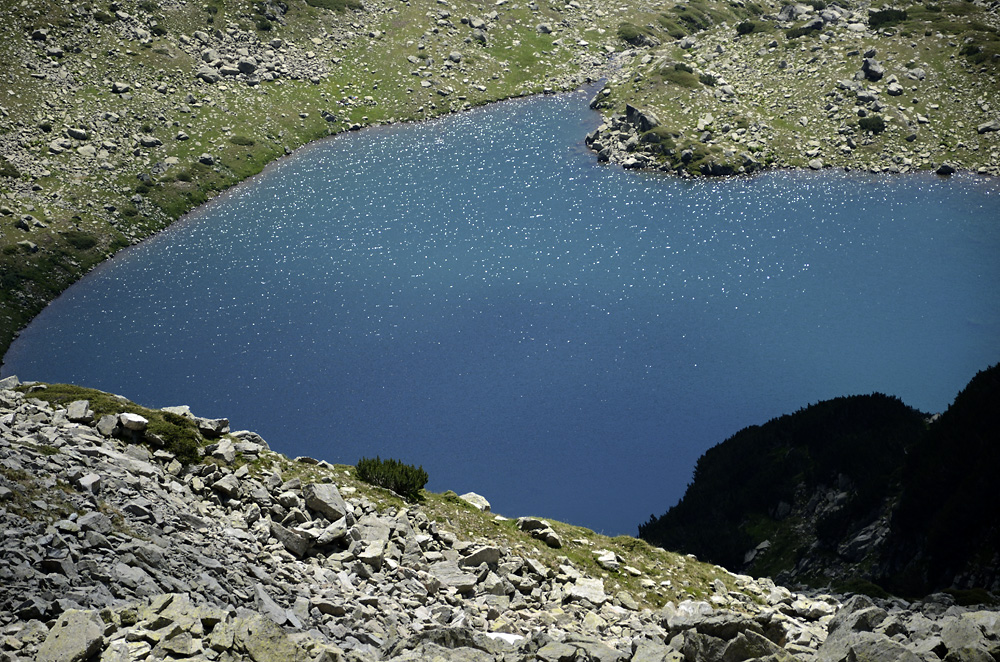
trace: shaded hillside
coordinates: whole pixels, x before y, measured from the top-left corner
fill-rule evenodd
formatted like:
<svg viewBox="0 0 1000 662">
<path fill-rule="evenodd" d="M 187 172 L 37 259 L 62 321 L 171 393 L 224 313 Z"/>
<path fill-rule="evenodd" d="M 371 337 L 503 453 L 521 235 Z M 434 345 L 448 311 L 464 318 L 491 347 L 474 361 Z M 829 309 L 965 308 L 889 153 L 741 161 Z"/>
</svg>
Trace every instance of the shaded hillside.
<svg viewBox="0 0 1000 662">
<path fill-rule="evenodd" d="M 769 554 L 759 555 L 755 572 L 773 572 L 789 568 L 808 551 L 816 537 L 816 528 L 841 530 L 842 526 L 837 514 L 849 512 L 865 520 L 878 510 L 887 476 L 892 481 L 906 449 L 916 443 L 924 429 L 923 416 L 895 398 L 879 394 L 838 398 L 813 405 L 760 426 L 748 427 L 705 453 L 696 464 L 693 481 L 681 501 L 665 514 L 639 527 L 640 537 L 664 547 L 683 550 L 726 567 L 743 568 L 747 553 L 766 540 L 770 541 Z M 814 523 L 799 535 L 798 529 L 811 519 Z"/>
<path fill-rule="evenodd" d="M 991 481 L 1000 458 L 996 441 L 1000 406 L 1000 365 L 978 374 L 947 412 L 928 424 L 923 415 L 895 398 L 879 394 L 832 399 L 742 431 L 707 452 L 697 463 L 694 478 L 682 500 L 661 517 L 653 517 L 639 528 L 640 537 L 658 545 L 695 554 L 704 559 L 755 574 L 819 585 L 882 587 L 911 596 L 943 588 L 997 588 L 996 549 L 1000 549 L 1000 500 Z"/>
<path fill-rule="evenodd" d="M 1000 562 L 1000 493 L 995 483 L 1000 463 L 1000 364 L 976 375 L 958 395 L 950 408 L 935 422 L 909 458 L 904 471 L 904 487 L 899 506 L 894 514 L 882 572 L 888 585 L 901 593 L 919 593 L 925 586 L 996 587 L 998 583 L 997 567 Z"/>
</svg>

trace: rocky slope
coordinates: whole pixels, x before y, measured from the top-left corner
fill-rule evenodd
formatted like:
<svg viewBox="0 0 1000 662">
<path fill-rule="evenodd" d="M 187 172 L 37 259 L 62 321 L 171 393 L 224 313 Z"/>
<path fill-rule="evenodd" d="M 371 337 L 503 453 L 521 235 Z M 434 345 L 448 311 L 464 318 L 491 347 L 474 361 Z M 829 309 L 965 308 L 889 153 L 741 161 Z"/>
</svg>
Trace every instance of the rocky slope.
<svg viewBox="0 0 1000 662">
<path fill-rule="evenodd" d="M 693 551 L 701 557 L 755 575 L 769 575 L 781 581 L 911 595 L 943 590 L 965 593 L 999 592 L 1000 501 L 988 475 L 1000 460 L 997 431 L 1000 426 L 1000 364 L 977 373 L 945 413 L 932 417 L 912 409 L 897 399 L 878 394 L 829 400 L 744 430 L 705 453 L 698 461 L 694 479 L 679 504 L 640 527 L 640 536 L 651 543 Z"/>
<path fill-rule="evenodd" d="M 916 603 L 800 593 L 655 548 L 629 538 L 607 539 L 584 530 L 529 517 L 509 521 L 491 514 L 481 497 L 427 494 L 421 504 L 407 504 L 390 493 L 357 482 L 350 468 L 276 454 L 253 432 L 229 432 L 225 419 L 198 419 L 184 409 L 144 410 L 121 398 L 66 387 L 20 386 L 10 377 L 0 383 L 0 520 L 6 535 L 0 545 L 0 659 L 52 661 L 225 660 L 542 660 L 725 661 L 760 660 L 981 660 L 1000 656 L 1000 612 L 955 606 L 952 597 L 938 593 Z M 197 439 L 196 453 L 184 440 Z"/>
<path fill-rule="evenodd" d="M 883 6 L 868 2 L 738 3 L 726 6 L 694 1 L 664 8 L 641 26 L 631 25 L 626 32 L 638 45 L 634 60 L 595 97 L 592 105 L 610 116 L 587 140 L 600 157 L 633 168 L 649 168 L 686 175 L 728 175 L 778 167 L 841 168 L 896 173 L 929 168 L 947 175 L 959 167 L 993 175 L 1000 173 L 1000 32 L 995 3 L 951 2 Z"/>
</svg>

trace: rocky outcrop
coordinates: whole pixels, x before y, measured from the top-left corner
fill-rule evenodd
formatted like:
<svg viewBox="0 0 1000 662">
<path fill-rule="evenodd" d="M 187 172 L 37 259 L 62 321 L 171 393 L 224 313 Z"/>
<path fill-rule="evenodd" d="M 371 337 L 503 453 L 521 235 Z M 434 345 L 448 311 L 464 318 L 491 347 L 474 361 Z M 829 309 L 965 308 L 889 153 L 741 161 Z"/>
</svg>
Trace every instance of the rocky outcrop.
<svg viewBox="0 0 1000 662">
<path fill-rule="evenodd" d="M 7 534 L 0 544 L 0 655 L 5 660 L 127 661 L 173 659 L 270 662 L 285 660 L 513 660 L 702 661 L 863 659 L 863 655 L 895 655 L 891 659 L 971 659 L 1000 652 L 1000 613 L 955 607 L 945 595 L 914 604 L 793 593 L 768 581 L 732 574 L 683 558 L 672 568 L 641 556 L 628 565 L 611 549 L 593 551 L 603 575 L 563 555 L 550 564 L 530 552 L 481 537 L 466 541 L 416 507 L 379 506 L 359 489 L 342 484 L 342 470 L 305 457 L 296 462 L 272 452 L 257 434 L 238 431 L 204 447 L 204 460 L 185 465 L 166 450 L 150 450 L 138 433 L 137 415 L 126 417 L 132 426 L 99 426 L 87 400 L 56 407 L 13 388 L 17 381 L 8 379 L 0 393 L 0 522 Z M 608 584 L 616 574 L 632 577 L 651 590 L 678 581 L 695 587 L 696 574 L 718 572 L 704 599 L 675 600 L 658 609 Z M 510 531 L 524 530 L 523 541 L 555 531 L 547 521 L 523 517 Z M 489 520 L 492 516 L 469 504 L 464 511 Z M 582 543 L 563 541 L 577 555 Z"/>
</svg>

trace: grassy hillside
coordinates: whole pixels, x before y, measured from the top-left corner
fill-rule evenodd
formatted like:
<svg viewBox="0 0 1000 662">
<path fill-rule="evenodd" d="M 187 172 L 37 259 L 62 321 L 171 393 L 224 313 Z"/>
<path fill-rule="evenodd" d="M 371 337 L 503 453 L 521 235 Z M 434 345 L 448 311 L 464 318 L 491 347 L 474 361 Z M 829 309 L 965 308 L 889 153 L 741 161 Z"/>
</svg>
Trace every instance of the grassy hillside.
<svg viewBox="0 0 1000 662">
<path fill-rule="evenodd" d="M 607 120 L 590 144 L 608 160 L 688 175 L 751 172 L 769 166 L 847 167 L 894 171 L 951 166 L 998 174 L 1000 19 L 989 3 L 961 0 L 887 8 L 851 0 L 794 4 L 779 0 L 635 3 L 603 0 L 337 0 L 155 2 L 133 0 L 63 3 L 52 0 L 0 0 L 6 32 L 0 54 L 0 352 L 42 307 L 101 260 L 167 226 L 184 213 L 310 140 L 371 124 L 417 120 L 512 96 L 569 88 L 589 79 L 609 79 L 594 101 Z M 618 117 L 629 105 L 640 110 L 638 127 Z"/>
<path fill-rule="evenodd" d="M 842 167 L 885 172 L 936 169 L 943 164 L 995 175 L 999 173 L 1000 85 L 1000 16 L 988 3 L 957 1 L 894 4 L 814 1 L 800 4 L 722 3 L 695 0 L 659 8 L 636 24 L 621 24 L 620 33 L 643 45 L 635 61 L 598 95 L 597 105 L 605 114 L 625 113 L 627 103 L 655 116 L 657 126 L 630 127 L 610 121 L 601 129 L 600 147 L 610 149 L 610 158 L 631 167 L 657 168 L 687 175 L 728 174 L 777 167 Z"/>
<path fill-rule="evenodd" d="M 421 119 L 508 97 L 570 87 L 598 73 L 616 44 L 614 11 L 606 1 L 497 3 L 378 0 L 349 3 L 295 0 L 276 4 L 233 0 L 202 3 L 103 2 L 71 4 L 42 0 L 22 4 L 4 0 L 0 5 L 9 37 L 0 42 L 0 156 L 0 350 L 5 350 L 16 331 L 61 290 L 110 254 L 163 228 L 190 209 L 306 142 L 363 125 Z"/>
</svg>

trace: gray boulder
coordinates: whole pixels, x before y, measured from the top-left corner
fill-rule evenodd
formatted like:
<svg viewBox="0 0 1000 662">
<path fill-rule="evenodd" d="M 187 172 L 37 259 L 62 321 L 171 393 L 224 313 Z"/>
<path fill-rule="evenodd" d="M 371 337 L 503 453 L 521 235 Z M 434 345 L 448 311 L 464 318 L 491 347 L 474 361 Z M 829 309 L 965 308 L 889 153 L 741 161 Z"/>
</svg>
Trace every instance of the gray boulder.
<svg viewBox="0 0 1000 662">
<path fill-rule="evenodd" d="M 119 417 L 110 414 L 106 414 L 100 418 L 96 426 L 99 433 L 106 437 L 112 436 L 119 423 Z"/>
<path fill-rule="evenodd" d="M 329 483 L 312 483 L 304 486 L 301 490 L 307 507 L 325 517 L 331 522 L 335 522 L 343 518 L 347 513 L 347 506 L 336 485 Z"/>
<path fill-rule="evenodd" d="M 228 474 L 212 484 L 212 489 L 230 498 L 239 498 L 241 491 L 240 481 L 232 474 Z"/>
<path fill-rule="evenodd" d="M 872 57 L 866 57 L 863 61 L 861 72 L 864 74 L 865 78 L 871 81 L 879 81 L 884 75 L 884 68 L 879 62 Z"/>
<path fill-rule="evenodd" d="M 839 636 L 831 637 L 826 640 L 817 653 L 816 662 L 874 661 L 881 662 L 924 662 L 915 653 L 904 646 L 883 634 L 872 632 L 842 632 Z"/>
<path fill-rule="evenodd" d="M 212 419 L 196 417 L 195 420 L 201 434 L 207 438 L 217 438 L 229 432 L 229 420 L 225 418 Z"/>
<path fill-rule="evenodd" d="M 454 588 L 460 593 L 465 593 L 471 591 L 475 586 L 477 582 L 477 577 L 465 571 L 454 561 L 441 561 L 430 566 L 428 572 L 444 586 Z"/>
<path fill-rule="evenodd" d="M 686 662 L 719 662 L 723 657 L 728 645 L 726 641 L 709 635 L 702 634 L 694 630 L 686 630 L 672 638 L 669 644 L 682 653 Z"/>
<path fill-rule="evenodd" d="M 721 662 L 742 662 L 753 659 L 766 658 L 775 662 L 791 661 L 795 659 L 792 655 L 762 635 L 752 631 L 739 632 L 727 645 L 721 657 Z"/>
<path fill-rule="evenodd" d="M 89 423 L 93 421 L 93 412 L 89 406 L 89 400 L 78 400 L 70 403 L 67 407 L 67 418 L 72 422 L 85 423 Z"/>
<path fill-rule="evenodd" d="M 35 658 L 37 662 L 83 662 L 102 649 L 105 625 L 97 611 L 70 610 L 64 613 L 58 620 L 40 647 Z"/>
<path fill-rule="evenodd" d="M 272 521 L 270 524 L 270 533 L 276 539 L 290 552 L 294 555 L 301 558 L 305 555 L 309 548 L 310 542 L 309 538 L 291 529 L 286 528 L 280 524 Z"/>
<path fill-rule="evenodd" d="M 574 583 L 566 586 L 564 590 L 567 598 L 571 600 L 585 600 L 596 607 L 599 607 L 611 598 L 604 591 L 603 580 L 594 578 L 578 577 Z"/>
<path fill-rule="evenodd" d="M 483 512 L 490 512 L 491 506 L 489 502 L 482 496 L 474 492 L 469 492 L 458 497 Z"/>
<path fill-rule="evenodd" d="M 643 111 L 629 104 L 626 104 L 626 120 L 641 132 L 646 132 L 660 125 L 659 120 L 653 112 L 648 110 Z"/>
<path fill-rule="evenodd" d="M 1000 119 L 996 119 L 979 125 L 978 124 L 977 131 L 980 134 L 984 134 L 990 132 L 995 132 L 1000 131 Z"/>
<path fill-rule="evenodd" d="M 251 659 L 257 662 L 298 662 L 311 658 L 287 634 L 278 624 L 257 614 L 252 614 L 239 618 L 235 622 L 234 644 L 243 649 Z"/>
<path fill-rule="evenodd" d="M 195 76 L 207 83 L 212 84 L 219 82 L 222 77 L 218 71 L 212 67 L 206 64 L 199 67 L 196 72 Z"/>
<path fill-rule="evenodd" d="M 127 413 L 121 413 L 118 417 L 118 424 L 123 428 L 135 432 L 141 432 L 145 430 L 148 424 L 148 420 L 139 414 Z"/>
</svg>

